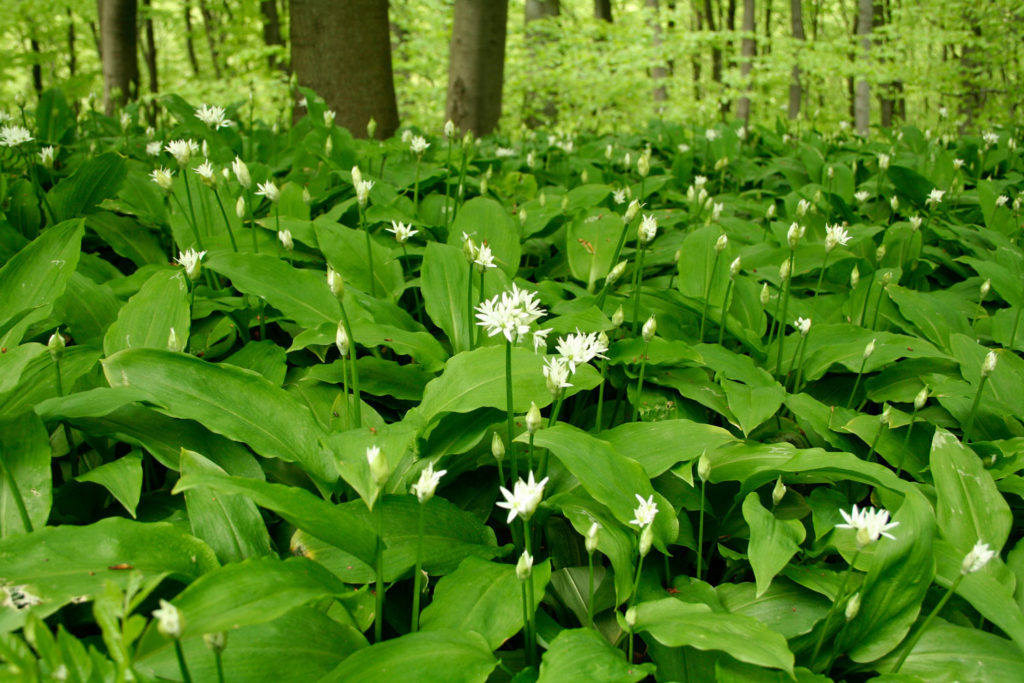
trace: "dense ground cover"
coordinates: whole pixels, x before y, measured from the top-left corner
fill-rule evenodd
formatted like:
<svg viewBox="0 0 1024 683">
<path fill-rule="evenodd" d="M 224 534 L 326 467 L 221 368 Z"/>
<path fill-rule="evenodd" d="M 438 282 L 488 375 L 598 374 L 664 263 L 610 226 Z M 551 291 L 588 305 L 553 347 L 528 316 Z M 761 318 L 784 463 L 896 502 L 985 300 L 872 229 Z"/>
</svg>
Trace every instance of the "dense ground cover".
<svg viewBox="0 0 1024 683">
<path fill-rule="evenodd" d="M 13 677 L 72 680 L 144 679 L 261 680 L 420 680 L 862 680 L 1015 680 L 1024 676 L 1024 565 L 1020 529 L 1024 287 L 1020 227 L 1022 163 L 1012 130 L 952 138 L 905 127 L 870 139 L 759 127 L 657 125 L 635 135 L 475 140 L 442 130 L 379 142 L 353 139 L 309 92 L 308 114 L 287 132 L 253 123 L 246 108 L 222 112 L 166 97 L 169 121 L 157 131 L 92 113 L 77 120 L 58 92 L 3 124 L 0 242 L 0 533 L 0 653 Z"/>
</svg>

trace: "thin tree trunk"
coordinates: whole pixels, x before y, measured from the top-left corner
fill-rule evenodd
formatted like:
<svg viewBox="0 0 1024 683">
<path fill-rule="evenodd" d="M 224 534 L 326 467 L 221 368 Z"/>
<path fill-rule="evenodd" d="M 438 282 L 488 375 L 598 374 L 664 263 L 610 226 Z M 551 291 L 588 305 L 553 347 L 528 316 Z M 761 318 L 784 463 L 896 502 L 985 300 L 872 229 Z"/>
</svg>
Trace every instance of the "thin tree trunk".
<svg viewBox="0 0 1024 683">
<path fill-rule="evenodd" d="M 543 31 L 530 30 L 529 23 L 547 18 L 560 16 L 560 5 L 559 0 L 526 0 L 524 14 L 526 29 L 526 39 L 530 48 L 530 60 L 536 60 L 536 49 L 547 41 Z M 548 94 L 540 95 L 532 89 L 526 93 L 525 114 L 525 122 L 528 127 L 535 128 L 545 125 L 550 127 L 555 123 L 557 116 L 557 107 L 555 101 Z"/>
<path fill-rule="evenodd" d="M 346 128 L 356 137 L 365 137 L 371 117 L 377 124 L 376 136 L 383 139 L 390 137 L 398 127 L 398 116 L 393 77 L 387 0 L 290 0 L 291 31 L 291 62 L 299 84 L 317 92 L 336 113 L 336 123 Z"/>
<path fill-rule="evenodd" d="M 652 33 L 652 45 L 656 48 L 656 52 L 660 52 L 659 48 L 662 44 L 662 29 L 659 9 L 659 0 L 645 0 L 646 6 L 650 12 L 649 26 Z M 666 102 L 667 98 L 667 90 L 664 81 L 669 73 L 665 66 L 661 66 L 659 61 L 659 65 L 651 67 L 651 78 L 654 85 L 652 93 L 653 99 L 656 103 Z M 659 112 L 663 109 L 663 105 L 656 105 Z"/>
<path fill-rule="evenodd" d="M 206 0 L 199 0 L 200 9 L 203 20 L 205 33 L 211 60 L 214 71 L 215 78 L 219 80 L 222 76 L 218 50 L 215 38 L 215 19 L 209 8 Z"/>
<path fill-rule="evenodd" d="M 101 58 L 104 86 L 104 105 L 107 115 L 112 115 L 116 105 L 122 105 L 127 101 L 136 99 L 138 93 L 139 73 L 137 55 L 137 0 L 98 0 L 98 13 L 100 26 Z"/>
<path fill-rule="evenodd" d="M 858 11 L 857 34 L 860 38 L 861 57 L 864 62 L 861 66 L 861 72 L 867 68 L 870 57 L 871 37 L 873 17 L 873 0 L 858 0 Z M 865 136 L 869 133 L 870 117 L 870 86 L 866 78 L 862 77 L 857 81 L 854 103 L 854 124 L 858 133 Z"/>
<path fill-rule="evenodd" d="M 188 58 L 194 74 L 197 78 L 200 74 L 200 68 L 194 46 L 193 29 L 191 13 L 191 0 L 183 0 L 183 10 L 185 25 L 185 36 Z"/>
<path fill-rule="evenodd" d="M 611 0 L 594 0 L 594 17 L 612 24 L 613 20 L 612 7 Z"/>
<path fill-rule="evenodd" d="M 77 69 L 76 36 L 75 22 L 72 10 L 69 6 L 66 11 L 69 23 L 67 33 L 68 55 L 68 61 L 69 75 L 72 77 L 76 75 Z"/>
<path fill-rule="evenodd" d="M 792 78 L 789 90 L 788 116 L 791 121 L 800 117 L 803 94 L 803 89 L 801 77 L 802 72 L 800 66 L 800 47 L 798 47 L 796 57 L 792 71 Z M 805 42 L 806 38 L 803 22 L 802 0 L 791 0 L 791 29 L 793 38 L 798 41 Z"/>
<path fill-rule="evenodd" d="M 269 47 L 284 47 L 284 42 L 281 33 L 280 19 L 276 0 L 261 0 L 260 5 L 261 14 L 263 18 L 263 31 L 264 43 Z M 268 66 L 273 69 L 287 70 L 283 62 L 277 55 L 271 54 L 268 58 Z"/>
<path fill-rule="evenodd" d="M 712 82 L 720 84 L 722 81 L 722 50 L 718 47 L 713 47 L 711 52 L 712 56 Z M 711 0 L 704 0 L 704 18 L 708 30 L 713 33 L 717 31 Z"/>
<path fill-rule="evenodd" d="M 694 99 L 699 102 L 702 98 L 701 78 L 702 74 L 702 64 L 700 56 L 695 52 L 691 58 L 691 62 L 693 75 L 694 95 Z M 692 0 L 692 6 L 693 10 L 691 23 L 691 27 L 694 32 L 699 32 L 703 30 L 702 15 L 697 0 Z"/>
<path fill-rule="evenodd" d="M 33 87 L 37 95 L 41 94 L 43 89 L 42 70 L 42 59 L 40 43 L 34 36 L 34 26 L 33 29 L 33 37 L 30 38 L 30 47 L 34 57 L 31 69 Z"/>
<path fill-rule="evenodd" d="M 495 129 L 500 118 L 508 4 L 508 0 L 455 0 L 453 28 L 450 49 L 449 79 L 446 107 L 446 117 L 454 122 L 458 129 L 471 132 L 479 136 L 488 134 Z"/>
<path fill-rule="evenodd" d="M 756 53 L 755 0 L 743 0 L 743 7 L 742 26 L 743 36 L 741 46 L 741 52 L 742 60 L 740 66 L 740 72 L 746 91 L 750 89 L 749 79 L 752 66 L 752 61 Z M 745 95 L 739 99 L 737 107 L 737 117 L 745 121 L 749 121 L 750 111 L 750 98 Z"/>
<path fill-rule="evenodd" d="M 155 95 L 159 93 L 159 86 L 157 60 L 157 50 L 155 42 L 154 29 L 152 14 L 151 0 L 142 0 L 144 11 L 144 19 L 143 23 L 145 39 L 143 50 L 144 60 L 146 64 L 148 76 L 148 87 L 150 94 Z M 159 107 L 155 97 L 150 100 L 149 119 L 150 125 L 155 126 Z"/>
</svg>

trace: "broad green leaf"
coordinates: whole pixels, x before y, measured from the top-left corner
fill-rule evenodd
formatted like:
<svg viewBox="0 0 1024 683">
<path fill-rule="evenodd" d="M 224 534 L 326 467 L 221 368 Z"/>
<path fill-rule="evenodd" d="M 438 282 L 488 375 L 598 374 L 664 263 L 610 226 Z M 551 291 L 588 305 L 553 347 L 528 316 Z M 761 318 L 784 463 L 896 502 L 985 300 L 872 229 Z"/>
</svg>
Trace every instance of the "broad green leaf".
<svg viewBox="0 0 1024 683">
<path fill-rule="evenodd" d="M 47 347 L 37 343 L 26 343 L 17 346 L 0 355 L 0 394 L 6 393 L 16 387 L 26 367 L 34 360 L 47 353 Z"/>
<path fill-rule="evenodd" d="M 192 474 L 179 480 L 172 492 L 181 493 L 197 486 L 227 494 L 237 494 L 246 496 L 259 506 L 272 510 L 297 528 L 302 529 L 326 542 L 350 553 L 367 564 L 371 564 L 375 558 L 376 534 L 372 527 L 348 508 L 327 502 L 300 488 L 254 480 L 235 476 L 226 476 L 207 472 Z"/>
<path fill-rule="evenodd" d="M 591 683 L 635 683 L 654 673 L 656 667 L 653 663 L 635 664 L 628 663 L 622 651 L 612 645 L 594 629 L 570 629 L 563 631 L 551 642 L 540 666 L 538 683 L 559 683 L 572 680 L 585 680 Z"/>
<path fill-rule="evenodd" d="M 15 417 L 0 418 L 0 460 L 5 468 L 0 479 L 0 534 L 3 538 L 28 532 L 16 498 L 18 496 L 24 505 L 27 520 L 33 530 L 40 530 L 45 526 L 49 517 L 52 500 L 51 451 L 48 434 L 41 420 L 31 412 Z"/>
<path fill-rule="evenodd" d="M 0 291 L 9 293 L 18 292 L 17 296 L 0 296 L 0 338 L 17 322 L 18 316 L 53 303 L 64 291 L 71 276 L 76 271 L 81 251 L 81 241 L 84 230 L 82 220 L 69 220 L 46 229 L 41 235 L 6 262 L 0 270 Z M 20 341 L 20 335 L 15 339 L 7 339 L 6 344 L 13 345 Z"/>
<path fill-rule="evenodd" d="M 900 668 L 900 674 L 931 683 L 988 683 L 992 681 L 1024 680 L 1024 657 L 1015 649 L 1010 641 L 979 629 L 936 622 L 924 633 Z M 883 671 L 891 670 L 896 658 L 890 657 L 878 663 L 878 670 Z"/>
<path fill-rule="evenodd" d="M 906 166 L 893 164 L 888 170 L 886 175 L 893 183 L 895 189 L 900 195 L 918 205 L 923 205 L 934 185 L 932 182 L 913 169 Z"/>
<path fill-rule="evenodd" d="M 600 438 L 608 442 L 616 451 L 639 462 L 649 477 L 654 478 L 678 464 L 696 460 L 703 453 L 735 440 L 732 434 L 723 428 L 684 419 L 677 419 L 654 422 L 629 422 L 600 433 Z"/>
<path fill-rule="evenodd" d="M 638 504 L 637 495 L 647 500 L 652 494 L 659 510 L 654 523 L 654 544 L 668 555 L 667 547 L 675 543 L 678 533 L 678 522 L 671 504 L 654 489 L 639 463 L 616 452 L 610 444 L 569 425 L 561 423 L 551 428 L 539 430 L 534 436 L 535 447 L 548 449 L 579 481 L 582 486 L 593 498 L 607 507 L 621 523 L 628 525 L 630 520 L 635 518 L 634 511 Z"/>
<path fill-rule="evenodd" d="M 185 627 L 182 637 L 187 638 L 220 631 L 228 631 L 234 627 L 270 621 L 296 607 L 318 598 L 342 595 L 349 591 L 336 577 L 318 564 L 305 558 L 294 557 L 283 560 L 273 557 L 251 559 L 226 565 L 206 573 L 192 583 L 171 602 L 184 614 Z"/>
<path fill-rule="evenodd" d="M 150 264 L 163 264 L 168 262 L 168 256 L 162 249 L 156 236 L 141 225 L 139 221 L 132 217 L 118 215 L 108 211 L 102 210 L 88 216 L 85 225 L 104 241 L 119 255 L 130 260 L 138 267 Z"/>
<path fill-rule="evenodd" d="M 304 327 L 311 328 L 326 322 L 336 326 L 341 319 L 341 311 L 337 300 L 328 287 L 325 274 L 318 271 L 295 268 L 277 257 L 265 254 L 237 253 L 225 252 L 211 257 L 203 264 L 212 270 L 228 277 L 239 291 L 260 297 L 283 313 L 285 317 Z"/>
<path fill-rule="evenodd" d="M 438 581 L 431 604 L 421 614 L 421 627 L 424 632 L 450 629 L 462 632 L 477 632 L 486 639 L 491 650 L 495 650 L 523 628 L 522 583 L 516 576 L 515 565 L 490 562 L 470 556 L 462 562 L 456 570 Z M 544 595 L 551 573 L 551 564 L 548 560 L 534 565 L 531 579 L 534 584 L 534 595 Z"/>
<path fill-rule="evenodd" d="M 115 196 L 126 176 L 127 168 L 124 158 L 112 151 L 89 159 L 81 164 L 73 174 L 57 183 L 48 193 L 48 202 L 53 212 L 55 221 L 69 220 L 93 211 L 102 200 Z"/>
<path fill-rule="evenodd" d="M 373 270 L 374 283 L 370 282 L 370 271 L 367 260 L 367 239 L 363 230 L 356 230 L 337 223 L 329 222 L 322 217 L 314 221 L 317 239 L 321 250 L 328 263 L 350 284 L 362 292 L 390 297 L 397 297 L 405 286 L 402 267 L 390 250 L 371 238 L 370 242 L 374 269 Z"/>
<path fill-rule="evenodd" d="M 77 477 L 75 480 L 94 483 L 106 488 L 111 494 L 130 514 L 134 519 L 141 494 L 143 481 L 142 454 L 134 451 L 117 459 L 99 466 Z"/>
<path fill-rule="evenodd" d="M 115 321 L 109 326 L 103 339 L 104 352 L 108 356 L 126 348 L 150 348 L 177 351 L 186 349 L 191 323 L 188 288 L 183 269 L 160 269 L 153 274 L 120 310 Z"/>
<path fill-rule="evenodd" d="M 799 520 L 779 520 L 773 513 L 762 506 L 756 492 L 751 492 L 745 499 L 742 506 L 743 516 L 750 529 L 750 539 L 748 551 L 751 567 L 754 573 L 757 587 L 757 597 L 761 597 L 767 590 L 776 574 L 786 566 L 798 550 L 806 535 L 805 529 Z"/>
<path fill-rule="evenodd" d="M 586 283 L 588 291 L 592 291 L 595 283 L 606 276 L 614 265 L 611 261 L 619 235 L 624 228 L 621 216 L 603 209 L 595 209 L 591 215 L 580 214 L 568 228 L 566 236 L 566 255 L 573 277 Z"/>
<path fill-rule="evenodd" d="M 484 683 L 498 663 L 484 638 L 473 632 L 464 633 L 452 630 L 418 632 L 387 640 L 353 653 L 332 672 L 320 680 L 324 683 L 334 682 L 355 683 L 408 683 L 411 674 L 421 683 L 450 683 L 454 674 L 461 683 Z"/>
<path fill-rule="evenodd" d="M 816 623 L 824 617 L 831 603 L 826 598 L 784 578 L 777 578 L 763 594 L 758 595 L 755 583 L 723 583 L 717 587 L 716 592 L 724 608 L 730 612 L 755 618 L 773 631 L 780 633 L 788 639 L 810 632 Z"/>
<path fill-rule="evenodd" d="M 207 545 L 168 523 L 140 523 L 112 516 L 88 526 L 58 526 L 0 540 L 0 574 L 6 581 L 8 597 L 13 587 L 19 587 L 24 608 L 0 610 L 0 632 L 9 632 L 22 626 L 28 610 L 43 618 L 75 600 L 90 599 L 102 591 L 105 583 L 111 581 L 122 587 L 129 583 L 132 573 L 114 567 L 131 567 L 148 579 L 167 574 L 187 583 L 217 566 L 216 557 Z"/>
<path fill-rule="evenodd" d="M 271 549 L 269 534 L 257 507 L 251 499 L 243 495 L 212 491 L 199 486 L 184 492 L 186 507 L 193 534 L 208 543 L 222 563 L 237 562 L 249 558 L 270 554 Z M 182 477 L 197 473 L 209 473 L 227 476 L 224 470 L 197 452 L 182 449 L 180 467 Z"/>
<path fill-rule="evenodd" d="M 441 414 L 449 412 L 469 412 L 485 406 L 506 410 L 506 381 L 505 346 L 483 347 L 455 355 L 448 362 L 441 376 L 427 384 L 421 404 L 414 411 L 424 424 L 428 424 Z M 526 349 L 512 348 L 512 363 L 513 411 L 523 414 L 533 401 L 541 408 L 553 402 L 543 374 L 544 357 Z M 565 389 L 565 397 L 570 396 L 580 391 L 594 388 L 600 381 L 600 375 L 590 365 L 581 365 L 571 380 L 573 387 Z"/>
<path fill-rule="evenodd" d="M 114 294 L 110 286 L 106 284 L 99 284 L 80 272 L 74 272 L 70 278 L 63 294 L 54 302 L 53 316 L 60 321 L 77 344 L 89 345 L 97 347 L 101 346 L 103 337 L 110 324 L 114 322 L 122 303 Z"/>
<path fill-rule="evenodd" d="M 468 309 L 469 267 L 461 250 L 451 246 L 430 241 L 425 250 L 420 274 L 421 288 L 426 311 L 431 319 L 446 335 L 454 352 L 469 350 L 469 327 L 471 323 L 475 334 L 475 314 L 470 317 Z"/>
<path fill-rule="evenodd" d="M 316 680 L 333 670 L 345 657 L 368 644 L 364 636 L 352 626 L 339 623 L 320 610 L 303 606 L 292 609 L 268 622 L 249 625 L 227 631 L 227 647 L 222 654 L 222 665 L 228 679 L 236 683 L 262 683 L 269 680 L 285 681 L 298 679 Z M 172 642 L 152 628 L 143 638 L 133 666 L 139 674 L 172 681 L 180 676 L 180 669 Z M 201 638 L 190 638 L 182 642 L 185 659 L 194 681 L 217 681 L 216 663 L 213 653 Z"/>
<path fill-rule="evenodd" d="M 875 341 L 874 351 L 864 364 L 864 373 L 872 372 L 901 358 L 925 357 L 930 358 L 944 358 L 948 357 L 923 338 L 875 331 L 847 323 L 836 323 L 827 325 L 815 326 L 808 336 L 803 365 L 805 381 L 822 378 L 833 364 L 840 364 L 853 374 L 860 370 L 865 349 L 871 341 Z"/>
<path fill-rule="evenodd" d="M 509 547 L 498 547 L 493 530 L 472 514 L 438 496 L 421 505 L 415 497 L 407 495 L 385 496 L 377 505 L 383 505 L 384 527 L 384 571 L 386 581 L 398 580 L 407 575 L 414 565 L 420 537 L 418 530 L 419 514 L 423 513 L 423 543 L 422 554 L 423 570 L 433 575 L 443 575 L 453 571 L 466 557 L 477 557 L 486 560 L 508 553 Z M 321 546 L 299 534 L 292 539 L 293 552 L 315 559 L 335 573 L 345 584 L 371 583 L 375 576 L 373 563 L 364 561 L 343 549 Z M 377 508 L 370 512 L 361 500 L 339 505 L 340 510 L 358 520 L 367 527 L 375 529 L 377 524 Z"/>
<path fill-rule="evenodd" d="M 12 390 L 0 395 L 0 415 L 15 415 L 31 409 L 41 402 L 59 396 L 56 378 L 55 364 L 50 354 L 38 354 L 25 366 L 17 386 Z M 67 347 L 60 363 L 60 368 L 63 392 L 69 390 L 78 379 L 93 369 L 102 354 L 98 349 L 85 345 Z"/>
<path fill-rule="evenodd" d="M 997 488 L 992 476 L 975 453 L 963 445 L 948 431 L 937 427 L 931 444 L 930 469 L 934 479 L 936 498 L 936 516 L 939 529 L 945 539 L 961 552 L 966 553 L 978 542 L 985 543 L 998 552 L 1007 541 L 1013 521 L 1013 516 L 1008 504 Z"/>
<path fill-rule="evenodd" d="M 459 208 L 458 213 L 449 230 L 449 244 L 461 249 L 463 232 L 468 234 L 477 245 L 486 242 L 493 252 L 496 265 L 511 278 L 515 275 L 519 268 L 521 250 L 518 223 L 504 206 L 493 199 L 485 197 L 476 197 L 466 202 Z"/>
<path fill-rule="evenodd" d="M 736 418 L 745 437 L 749 435 L 753 430 L 775 414 L 781 406 L 786 394 L 782 386 L 777 383 L 770 386 L 752 386 L 727 379 L 722 379 L 721 384 L 726 396 L 730 410 Z"/>
<path fill-rule="evenodd" d="M 226 363 L 257 372 L 273 384 L 280 387 L 285 381 L 287 370 L 287 355 L 285 349 L 270 340 L 249 341 L 240 349 L 224 360 Z"/>
<path fill-rule="evenodd" d="M 690 646 L 702 650 L 720 650 L 741 661 L 756 665 L 793 672 L 794 657 L 782 635 L 769 629 L 760 622 L 752 618 L 736 614 L 713 613 L 705 604 L 685 603 L 672 597 L 654 601 L 643 602 L 636 606 L 637 613 L 636 630 L 641 632 L 645 631 L 662 644 L 672 647 Z"/>
<path fill-rule="evenodd" d="M 903 503 L 892 519 L 900 524 L 891 531 L 896 540 L 880 539 L 860 591 L 861 597 L 861 609 L 839 634 L 835 646 L 836 653 L 847 653 L 853 661 L 862 663 L 875 661 L 893 650 L 906 636 L 921 610 L 922 601 L 935 574 L 935 566 L 932 556 L 932 543 L 935 525 L 934 514 L 926 499 L 915 489 L 909 489 Z"/>
<path fill-rule="evenodd" d="M 332 453 L 337 471 L 346 482 L 353 487 L 368 507 L 372 507 L 378 495 L 388 492 L 387 482 L 384 486 L 377 485 L 370 470 L 367 454 L 372 447 L 379 449 L 380 456 L 387 465 L 387 471 L 393 475 L 402 471 L 402 463 L 413 450 L 415 435 L 415 427 L 405 422 L 397 422 L 377 428 L 365 427 L 332 434 L 326 442 Z"/>
<path fill-rule="evenodd" d="M 585 537 L 594 521 L 601 525 L 598 534 L 598 551 L 607 557 L 613 568 L 612 576 L 615 587 L 615 605 L 623 604 L 631 595 L 636 553 L 634 539 L 636 534 L 631 529 L 627 530 L 611 513 L 607 508 L 588 496 L 571 494 L 559 494 L 548 501 L 550 505 L 559 509 L 572 524 L 576 532 Z"/>
<path fill-rule="evenodd" d="M 254 373 L 226 365 L 214 365 L 188 355 L 152 349 L 127 349 L 103 360 L 104 373 L 112 386 L 133 386 L 143 390 L 167 413 L 175 417 L 196 420 L 214 432 L 248 444 L 260 455 L 298 462 L 318 482 L 331 482 L 337 478 L 336 470 L 321 442 L 323 432 L 309 411 L 287 392 Z"/>
</svg>

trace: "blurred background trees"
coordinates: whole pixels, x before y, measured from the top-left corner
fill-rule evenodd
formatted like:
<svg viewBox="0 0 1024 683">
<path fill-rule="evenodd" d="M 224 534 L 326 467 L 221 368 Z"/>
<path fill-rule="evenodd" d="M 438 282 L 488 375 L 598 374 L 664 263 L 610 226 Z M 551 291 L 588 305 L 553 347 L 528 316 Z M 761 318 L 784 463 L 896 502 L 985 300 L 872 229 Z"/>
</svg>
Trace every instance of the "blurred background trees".
<svg viewBox="0 0 1024 683">
<path fill-rule="evenodd" d="M 0 107 L 10 112 L 17 97 L 31 99 L 47 88 L 60 87 L 81 106 L 103 109 L 133 99 L 152 117 L 162 91 L 222 105 L 254 99 L 258 116 L 284 123 L 291 117 L 296 84 L 312 86 L 338 111 L 339 121 L 361 136 L 371 115 L 383 134 L 401 124 L 438 129 L 447 118 L 480 135 L 498 126 L 511 132 L 526 124 L 566 130 L 629 129 L 656 117 L 705 123 L 738 117 L 766 123 L 790 119 L 805 125 L 891 125 L 905 116 L 924 126 L 969 127 L 1019 121 L 1024 52 L 1024 6 L 1017 0 L 695 0 L 335 0 L 4 0 L 7 21 L 0 27 Z"/>
</svg>

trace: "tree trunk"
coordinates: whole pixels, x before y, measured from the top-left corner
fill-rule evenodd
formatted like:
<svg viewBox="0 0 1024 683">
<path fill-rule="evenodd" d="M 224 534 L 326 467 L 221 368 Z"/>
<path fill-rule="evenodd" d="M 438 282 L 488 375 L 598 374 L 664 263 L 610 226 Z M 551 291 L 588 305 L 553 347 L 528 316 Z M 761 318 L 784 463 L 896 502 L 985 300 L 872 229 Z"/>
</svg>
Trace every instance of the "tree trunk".
<svg viewBox="0 0 1024 683">
<path fill-rule="evenodd" d="M 611 0 L 594 0 L 594 17 L 612 24 L 613 20 L 612 7 Z"/>
<path fill-rule="evenodd" d="M 773 11 L 772 0 L 766 0 L 765 5 L 764 31 L 763 54 L 770 54 L 771 50 L 772 26 L 772 13 Z"/>
<path fill-rule="evenodd" d="M 183 5 L 183 10 L 185 25 L 185 35 L 188 58 L 194 74 L 197 78 L 200 74 L 200 69 L 194 46 L 192 21 L 191 12 L 191 4 L 190 0 L 184 0 Z"/>
<path fill-rule="evenodd" d="M 68 62 L 69 74 L 72 78 L 76 75 L 77 69 L 76 38 L 76 33 L 74 17 L 70 6 L 66 11 L 68 19 L 67 43 L 68 47 Z"/>
<path fill-rule="evenodd" d="M 667 67 L 660 65 L 651 67 L 651 79 L 654 85 L 652 94 L 653 100 L 657 103 L 667 101 L 667 91 L 664 82 L 668 74 Z M 652 35 L 652 45 L 658 49 L 662 44 L 662 29 L 659 9 L 659 0 L 645 0 L 645 4 L 651 14 L 649 24 Z M 660 111 L 664 108 L 659 104 L 656 109 Z"/>
<path fill-rule="evenodd" d="M 712 58 L 712 82 L 721 84 L 722 80 L 722 50 L 718 47 L 713 47 L 711 52 Z M 704 0 L 704 19 L 708 30 L 712 32 L 717 31 L 712 7 L 711 0 Z"/>
<path fill-rule="evenodd" d="M 33 29 L 33 37 L 30 38 L 30 47 L 34 57 L 31 69 L 33 87 L 37 96 L 41 94 L 43 89 L 42 72 L 42 60 L 40 43 L 34 36 L 34 26 Z"/>
<path fill-rule="evenodd" d="M 861 66 L 861 70 L 867 69 L 867 63 L 870 59 L 870 48 L 873 17 L 873 0 L 858 0 L 858 11 L 857 34 L 860 38 L 860 46 L 864 62 Z M 854 124 L 858 133 L 865 136 L 869 133 L 870 117 L 870 87 L 868 81 L 862 77 L 857 81 L 854 103 Z"/>
<path fill-rule="evenodd" d="M 263 18 L 263 31 L 264 43 L 269 47 L 284 47 L 285 44 L 281 33 L 280 19 L 276 0 L 261 0 L 260 5 L 261 14 Z M 284 63 L 276 55 L 270 54 L 268 58 L 268 66 L 273 69 L 279 69 L 286 70 Z"/>
<path fill-rule="evenodd" d="M 742 30 L 744 35 L 742 39 L 741 50 L 742 60 L 740 66 L 740 73 L 746 89 L 750 89 L 749 79 L 752 66 L 752 60 L 756 54 L 755 27 L 755 0 L 743 0 Z M 737 107 L 737 117 L 745 121 L 749 121 L 750 111 L 750 98 L 745 95 L 739 99 Z"/>
<path fill-rule="evenodd" d="M 702 63 L 699 55 L 695 51 L 691 59 L 691 63 L 693 76 L 694 98 L 697 102 L 702 99 L 701 79 L 702 71 Z M 697 0 L 692 0 L 693 6 L 693 10 L 691 22 L 691 27 L 694 32 L 700 32 L 703 28 L 701 12 Z"/>
<path fill-rule="evenodd" d="M 530 60 L 536 60 L 536 48 L 548 40 L 542 31 L 530 30 L 529 23 L 546 18 L 560 16 L 560 0 L 526 0 L 524 14 L 526 29 L 525 33 L 530 52 Z M 557 107 L 555 102 L 548 93 L 541 95 L 531 89 L 526 94 L 526 100 L 524 109 L 526 125 L 530 128 L 536 128 L 542 126 L 553 126 L 557 117 Z"/>
<path fill-rule="evenodd" d="M 159 92 L 157 57 L 157 51 L 154 34 L 154 26 L 151 11 L 151 0 L 142 0 L 144 11 L 144 22 L 143 22 L 145 38 L 143 53 L 148 75 L 148 87 L 150 94 L 155 95 Z M 155 126 L 158 110 L 157 98 L 152 98 L 149 113 L 149 124 Z"/>
<path fill-rule="evenodd" d="M 494 130 L 500 118 L 501 111 L 508 0 L 455 0 L 452 36 L 450 46 L 449 81 L 447 94 L 446 115 L 460 130 L 471 131 L 477 136 L 486 135 Z"/>
<path fill-rule="evenodd" d="M 797 119 L 800 115 L 803 92 L 799 62 L 801 49 L 797 48 L 797 56 L 792 71 L 792 79 L 789 89 L 789 95 L 788 116 L 791 121 Z M 798 41 L 807 41 L 803 23 L 802 0 L 791 0 L 791 28 L 793 38 Z"/>
<path fill-rule="evenodd" d="M 139 75 L 137 55 L 137 0 L 98 0 L 98 13 L 100 26 L 101 58 L 104 87 L 104 103 L 105 111 L 108 116 L 113 114 L 115 106 L 122 105 L 127 101 L 136 99 L 138 93 Z"/>
<path fill-rule="evenodd" d="M 291 0 L 290 6 L 292 67 L 300 84 L 317 92 L 336 113 L 336 123 L 346 128 L 356 137 L 365 137 L 367 125 L 371 118 L 377 123 L 376 135 L 382 139 L 390 137 L 398 127 L 398 114 L 393 81 L 387 0 Z"/>
<path fill-rule="evenodd" d="M 200 9 L 203 19 L 205 32 L 215 77 L 218 80 L 222 78 L 222 73 L 219 61 L 219 54 L 215 38 L 215 19 L 207 4 L 206 0 L 199 0 Z"/>
</svg>

